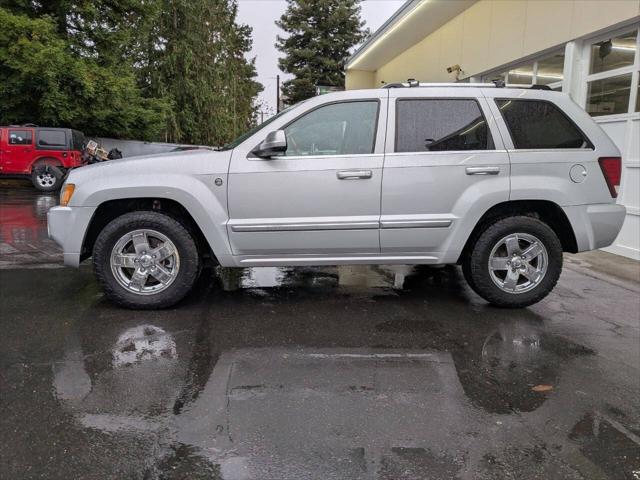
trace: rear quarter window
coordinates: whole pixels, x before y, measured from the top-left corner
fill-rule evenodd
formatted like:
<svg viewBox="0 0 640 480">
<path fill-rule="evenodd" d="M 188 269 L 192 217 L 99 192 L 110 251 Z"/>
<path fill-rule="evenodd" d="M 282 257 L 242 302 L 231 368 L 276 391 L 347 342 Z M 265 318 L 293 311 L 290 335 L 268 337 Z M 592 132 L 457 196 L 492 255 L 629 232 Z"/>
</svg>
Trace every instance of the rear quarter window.
<svg viewBox="0 0 640 480">
<path fill-rule="evenodd" d="M 561 109 L 551 102 L 542 100 L 504 99 L 496 99 L 497 105 L 504 119 L 516 149 L 564 149 L 593 148 L 592 144 L 575 124 Z"/>
<path fill-rule="evenodd" d="M 67 143 L 66 132 L 63 130 L 39 130 L 38 133 L 38 140 L 37 145 L 39 148 L 50 149 L 64 149 L 67 147 Z"/>
</svg>

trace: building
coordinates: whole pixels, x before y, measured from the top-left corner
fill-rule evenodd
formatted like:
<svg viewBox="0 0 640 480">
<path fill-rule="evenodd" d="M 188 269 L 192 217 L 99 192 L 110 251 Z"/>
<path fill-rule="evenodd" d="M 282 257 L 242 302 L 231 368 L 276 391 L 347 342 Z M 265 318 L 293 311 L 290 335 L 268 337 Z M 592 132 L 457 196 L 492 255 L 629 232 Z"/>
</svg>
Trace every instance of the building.
<svg viewBox="0 0 640 480">
<path fill-rule="evenodd" d="M 627 207 L 627 218 L 620 234 L 610 251 L 640 260 L 640 104 L 639 81 L 640 59 L 640 0 L 409 0 L 355 52 L 346 64 L 346 89 L 370 88 L 414 78 L 424 82 L 485 82 L 500 79 L 512 84 L 546 84 L 553 89 L 565 92 L 588 111 L 617 144 L 623 155 L 623 166 L 621 190 L 618 201 Z"/>
</svg>

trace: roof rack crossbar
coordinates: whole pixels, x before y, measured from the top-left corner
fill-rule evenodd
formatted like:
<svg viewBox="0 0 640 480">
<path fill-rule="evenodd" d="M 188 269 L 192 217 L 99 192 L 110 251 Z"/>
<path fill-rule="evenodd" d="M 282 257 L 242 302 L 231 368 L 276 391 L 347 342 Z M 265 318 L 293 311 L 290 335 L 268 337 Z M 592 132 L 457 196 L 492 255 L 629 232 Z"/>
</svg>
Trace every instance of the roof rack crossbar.
<svg viewBox="0 0 640 480">
<path fill-rule="evenodd" d="M 424 87 L 447 87 L 470 88 L 513 88 L 539 90 L 552 90 L 548 85 L 534 84 L 535 85 L 512 84 L 507 84 L 501 81 L 495 81 L 491 83 L 419 83 L 410 85 L 406 83 L 391 83 L 383 85 L 381 88 L 401 88 Z"/>
</svg>

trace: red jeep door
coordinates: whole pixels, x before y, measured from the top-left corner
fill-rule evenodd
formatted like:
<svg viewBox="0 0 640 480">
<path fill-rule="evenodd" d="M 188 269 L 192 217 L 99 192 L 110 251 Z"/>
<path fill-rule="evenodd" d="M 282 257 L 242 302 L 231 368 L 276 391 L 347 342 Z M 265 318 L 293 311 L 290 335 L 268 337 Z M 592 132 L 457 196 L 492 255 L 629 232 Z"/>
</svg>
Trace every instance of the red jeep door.
<svg viewBox="0 0 640 480">
<path fill-rule="evenodd" d="M 11 173 L 30 173 L 30 167 L 34 154 L 34 148 L 33 144 L 34 134 L 34 130 L 29 128 L 6 128 L 7 136 L 3 139 L 2 158 L 2 173 L 8 174 Z"/>
</svg>

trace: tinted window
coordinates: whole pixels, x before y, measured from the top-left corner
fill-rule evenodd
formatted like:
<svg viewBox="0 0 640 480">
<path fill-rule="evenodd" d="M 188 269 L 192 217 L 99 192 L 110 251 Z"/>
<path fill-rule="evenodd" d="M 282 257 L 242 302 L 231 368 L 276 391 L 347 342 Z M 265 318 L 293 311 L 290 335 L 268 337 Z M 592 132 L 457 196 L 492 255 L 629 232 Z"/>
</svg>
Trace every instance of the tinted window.
<svg viewBox="0 0 640 480">
<path fill-rule="evenodd" d="M 582 148 L 591 147 L 589 142 L 571 120 L 556 106 L 549 101 L 502 99 L 495 99 L 509 130 L 516 149 L 573 148 Z"/>
<path fill-rule="evenodd" d="M 86 142 L 86 139 L 82 131 L 72 130 L 72 149 L 75 150 L 83 150 Z"/>
<path fill-rule="evenodd" d="M 32 145 L 32 132 L 29 130 L 9 130 L 9 144 L 14 145 Z"/>
<path fill-rule="evenodd" d="M 476 101 L 468 99 L 408 99 L 397 101 L 397 113 L 396 152 L 448 151 L 471 150 L 481 150 L 494 148 L 488 129 L 487 124 Z"/>
<path fill-rule="evenodd" d="M 42 130 L 38 132 L 38 146 L 45 147 L 66 147 L 66 136 L 64 130 Z"/>
<path fill-rule="evenodd" d="M 327 105 L 314 110 L 295 120 L 285 128 L 287 140 L 287 150 L 285 155 L 290 156 L 373 154 L 377 119 L 378 101 L 362 101 L 340 103 Z"/>
</svg>

